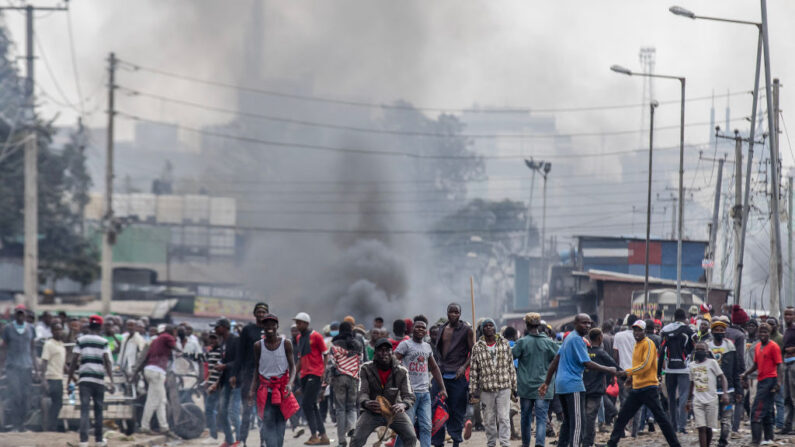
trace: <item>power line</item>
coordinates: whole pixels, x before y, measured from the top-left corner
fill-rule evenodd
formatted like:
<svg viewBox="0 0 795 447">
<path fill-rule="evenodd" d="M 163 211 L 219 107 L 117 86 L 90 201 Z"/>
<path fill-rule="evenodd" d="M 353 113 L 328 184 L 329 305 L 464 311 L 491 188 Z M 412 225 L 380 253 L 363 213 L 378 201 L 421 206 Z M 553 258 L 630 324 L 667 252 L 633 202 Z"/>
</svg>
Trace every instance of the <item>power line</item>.
<svg viewBox="0 0 795 447">
<path fill-rule="evenodd" d="M 393 104 L 381 104 L 369 102 L 287 93 L 277 91 L 241 86 L 226 82 L 211 80 L 140 65 L 126 61 L 119 61 L 121 65 L 132 71 L 143 71 L 159 75 L 207 85 L 272 96 L 308 101 L 337 104 L 350 106 L 400 110 L 410 110 L 426 112 L 471 113 L 556 113 L 622 109 L 644 107 L 644 103 L 636 104 L 592 106 L 578 107 L 544 108 L 522 107 L 498 109 L 449 108 L 435 107 L 417 107 L 409 105 Z M 709 100 L 716 96 L 707 96 L 690 98 L 686 102 Z M 750 94 L 749 90 L 717 96 L 726 97 Z M 660 104 L 680 104 L 680 99 L 674 100 L 659 101 Z"/>
<path fill-rule="evenodd" d="M 513 138 L 518 139 L 552 139 L 562 137 L 584 137 L 622 135 L 628 135 L 646 132 L 649 129 L 641 129 L 595 132 L 555 133 L 541 134 L 463 134 L 381 129 L 325 123 L 281 117 L 237 110 L 145 92 L 121 86 L 118 88 L 132 96 L 148 98 L 183 106 L 209 111 L 251 118 L 269 121 L 313 127 L 377 134 L 424 137 L 446 138 L 457 137 L 479 139 Z M 677 124 L 666 126 L 657 126 L 654 130 L 677 130 L 681 127 Z M 695 122 L 684 124 L 688 127 L 711 125 L 711 122 Z M 745 121 L 745 118 L 736 118 L 730 121 Z"/>
<path fill-rule="evenodd" d="M 82 94 L 77 63 L 74 40 L 72 26 L 70 9 L 66 9 L 66 17 L 71 59 L 73 72 L 75 83 L 75 87 L 78 94 L 78 102 L 82 116 L 85 118 L 85 111 L 84 100 Z"/>
<path fill-rule="evenodd" d="M 300 148 L 319 151 L 378 156 L 404 157 L 414 159 L 438 159 L 461 160 L 496 159 L 524 159 L 531 155 L 514 154 L 510 155 L 428 155 L 392 150 L 377 150 L 357 148 L 334 147 L 316 144 L 274 141 L 245 136 L 229 134 L 172 123 L 148 119 L 117 110 L 117 116 L 135 121 L 174 127 L 175 128 L 208 136 L 268 146 Z M 588 154 L 532 154 L 532 156 L 553 159 L 559 159 L 584 158 L 623 155 L 642 152 L 647 152 L 647 148 Z M 678 146 L 658 147 L 656 151 L 678 149 Z M 706 143 L 688 144 L 690 148 L 702 146 Z"/>
</svg>

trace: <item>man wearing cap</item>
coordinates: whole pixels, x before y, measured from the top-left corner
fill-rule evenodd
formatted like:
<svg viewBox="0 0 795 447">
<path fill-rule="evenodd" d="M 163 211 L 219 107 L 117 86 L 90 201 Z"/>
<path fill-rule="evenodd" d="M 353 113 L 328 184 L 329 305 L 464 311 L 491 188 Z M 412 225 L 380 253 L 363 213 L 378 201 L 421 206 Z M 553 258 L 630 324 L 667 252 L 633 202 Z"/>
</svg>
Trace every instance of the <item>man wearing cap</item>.
<svg viewBox="0 0 795 447">
<path fill-rule="evenodd" d="M 307 421 L 311 435 L 304 445 L 329 445 L 330 441 L 327 437 L 318 406 L 318 398 L 321 388 L 321 379 L 324 373 L 327 360 L 325 353 L 327 349 L 323 336 L 309 327 L 311 320 L 310 316 L 304 312 L 300 312 L 293 319 L 299 332 L 297 339 L 296 351 L 299 358 L 298 371 L 300 375 L 300 387 L 303 393 L 301 406 Z"/>
<path fill-rule="evenodd" d="M 719 399 L 725 394 L 729 403 L 733 400 L 738 404 L 742 403 L 742 387 L 740 376 L 744 371 L 744 358 L 740 357 L 734 343 L 727 337 L 728 319 L 725 315 L 713 319 L 711 326 L 712 338 L 706 342 L 708 349 L 721 368 L 727 382 L 727 389 L 723 388 L 722 383 L 718 382 L 717 394 Z M 720 423 L 720 438 L 718 442 L 718 447 L 725 447 L 728 443 L 729 434 L 734 413 L 733 411 L 726 411 L 726 404 L 717 406 Z"/>
<path fill-rule="evenodd" d="M 261 417 L 260 424 L 260 438 L 265 447 L 282 447 L 285 433 L 286 423 L 281 407 L 288 397 L 290 390 L 290 385 L 294 379 L 295 365 L 293 358 L 293 348 L 291 342 L 278 334 L 279 321 L 275 315 L 267 314 L 257 319 L 262 325 L 265 337 L 253 343 L 252 348 L 257 369 L 252 374 L 250 389 L 244 389 L 248 394 L 246 401 L 250 404 L 257 402 L 258 413 Z"/>
<path fill-rule="evenodd" d="M 18 410 L 11 412 L 12 417 L 9 422 L 18 431 L 24 431 L 24 422 L 27 415 L 28 405 L 32 384 L 32 377 L 39 374 L 34 354 L 34 344 L 35 334 L 32 325 L 26 322 L 26 308 L 22 304 L 15 307 L 14 320 L 3 328 L 2 339 L 2 344 L 5 349 L 6 359 L 6 365 L 7 387 L 9 398 L 6 404 L 11 408 Z"/>
<path fill-rule="evenodd" d="M 534 414 L 536 423 L 535 446 L 545 446 L 547 416 L 550 402 L 554 395 L 554 387 L 544 396 L 539 395 L 538 388 L 543 384 L 548 367 L 557 354 L 558 348 L 557 344 L 542 331 L 538 331 L 541 325 L 541 316 L 537 313 L 527 313 L 524 318 L 526 326 L 526 335 L 517 341 L 512 351 L 513 357 L 518 361 L 517 386 L 521 409 L 520 423 L 523 447 L 529 447 L 531 440 L 531 431 Z"/>
<path fill-rule="evenodd" d="M 515 399 L 516 381 L 516 370 L 513 364 L 513 356 L 509 342 L 497 334 L 495 322 L 489 318 L 485 318 L 481 325 L 483 335 L 473 347 L 470 372 L 470 394 L 473 405 L 482 402 L 483 418 L 487 439 L 487 446 L 494 447 L 499 440 L 500 447 L 508 447 L 510 443 L 510 400 Z"/>
<path fill-rule="evenodd" d="M 374 360 L 363 365 L 360 374 L 360 386 L 357 400 L 362 412 L 357 422 L 355 430 L 350 442 L 350 447 L 363 447 L 371 433 L 379 426 L 386 426 L 395 431 L 405 447 L 415 447 L 417 440 L 413 425 L 406 412 L 416 401 L 409 382 L 408 372 L 392 354 L 392 342 L 386 338 L 381 338 L 375 342 Z"/>
<path fill-rule="evenodd" d="M 103 422 L 103 410 L 106 374 L 110 381 L 109 390 L 113 394 L 114 388 L 111 366 L 111 353 L 106 339 L 99 334 L 103 326 L 103 318 L 98 315 L 94 315 L 89 318 L 89 333 L 79 337 L 73 350 L 73 357 L 68 375 L 67 388 L 74 379 L 74 374 L 77 369 L 79 377 L 80 414 L 81 416 L 79 429 L 80 447 L 87 447 L 89 435 L 89 405 L 93 399 L 95 446 L 104 446 L 108 445 L 103 438 L 102 426 Z"/>
<path fill-rule="evenodd" d="M 265 316 L 269 314 L 269 308 L 267 304 L 263 302 L 255 303 L 253 314 L 255 321 L 244 326 L 239 337 L 241 350 L 239 354 L 240 386 L 243 393 L 247 392 L 252 384 L 252 379 L 257 368 L 254 357 L 254 345 L 264 338 L 265 334 L 263 325 Z M 248 399 L 243 399 L 242 403 L 240 429 L 240 441 L 245 444 L 248 435 L 252 411 L 252 403 L 249 403 Z"/>
<path fill-rule="evenodd" d="M 652 413 L 670 447 L 680 447 L 675 430 L 669 421 L 661 405 L 659 397 L 659 384 L 657 372 L 657 350 L 653 341 L 645 336 L 646 323 L 642 320 L 637 320 L 632 327 L 634 336 L 636 341 L 631 369 L 625 371 L 632 389 L 620 410 L 614 427 L 607 445 L 609 447 L 616 447 L 620 439 L 624 434 L 624 430 L 627 424 L 644 404 Z"/>
<path fill-rule="evenodd" d="M 159 427 L 161 432 L 170 434 L 166 411 L 167 396 L 165 386 L 166 374 L 172 355 L 172 351 L 179 352 L 175 337 L 176 331 L 173 326 L 167 325 L 164 329 L 150 344 L 148 349 L 133 372 L 133 383 L 137 383 L 137 376 L 142 370 L 148 386 L 141 424 L 141 430 L 145 433 L 153 433 L 150 428 L 152 417 L 156 414 Z"/>
</svg>

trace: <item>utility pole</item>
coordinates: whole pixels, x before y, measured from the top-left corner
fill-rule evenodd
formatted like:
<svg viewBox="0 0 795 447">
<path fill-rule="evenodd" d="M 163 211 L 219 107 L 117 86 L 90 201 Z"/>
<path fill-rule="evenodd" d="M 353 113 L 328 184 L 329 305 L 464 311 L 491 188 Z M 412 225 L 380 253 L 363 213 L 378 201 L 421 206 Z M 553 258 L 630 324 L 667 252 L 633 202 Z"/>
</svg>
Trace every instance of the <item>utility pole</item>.
<svg viewBox="0 0 795 447">
<path fill-rule="evenodd" d="M 670 198 L 664 199 L 660 198 L 659 193 L 657 195 L 657 200 L 663 202 L 672 202 L 671 229 L 671 239 L 676 238 L 676 215 L 678 207 L 677 206 L 678 198 L 672 194 Z"/>
<path fill-rule="evenodd" d="M 774 275 L 775 280 L 771 286 L 771 301 L 770 314 L 779 317 L 779 304 L 778 300 L 780 291 L 781 263 L 780 227 L 779 222 L 779 189 L 780 185 L 778 171 L 778 141 L 777 128 L 774 123 L 779 111 L 774 105 L 774 94 L 771 90 L 771 82 L 772 78 L 770 62 L 770 55 L 769 34 L 767 12 L 767 0 L 760 0 L 761 22 L 765 75 L 765 81 L 768 126 L 771 139 L 769 144 L 771 165 L 771 224 L 772 228 L 771 235 L 771 259 L 775 259 L 776 265 L 771 270 L 771 275 Z M 778 91 L 778 80 L 772 80 Z"/>
<path fill-rule="evenodd" d="M 541 257 L 542 275 L 544 275 L 544 279 L 546 279 L 546 242 L 545 238 L 546 210 L 546 201 L 547 181 L 548 175 L 551 170 L 551 163 L 542 161 L 536 162 L 531 159 L 529 160 L 525 159 L 525 163 L 528 168 L 535 173 L 536 171 L 542 176 L 543 182 L 543 194 L 542 217 L 541 233 L 540 237 L 541 251 Z"/>
<path fill-rule="evenodd" d="M 780 237 L 779 191 L 780 191 L 778 146 L 779 138 L 779 90 L 780 84 L 778 79 L 773 79 L 773 93 L 771 114 L 774 122 L 772 137 L 770 142 L 771 152 L 771 242 L 770 273 L 771 277 L 770 300 L 771 315 L 778 317 L 780 312 L 783 308 L 781 300 L 782 268 L 782 259 Z"/>
<path fill-rule="evenodd" d="M 24 106 L 25 112 L 24 120 L 28 130 L 28 135 L 25 140 L 24 155 L 24 236 L 23 275 L 24 293 L 27 306 L 35 315 L 38 302 L 38 166 L 38 148 L 36 130 L 35 105 L 34 34 L 34 12 L 39 11 L 67 11 L 67 6 L 47 7 L 37 7 L 29 4 L 22 6 L 8 6 L 0 7 L 0 11 L 5 10 L 25 11 L 26 31 L 26 54 L 25 59 L 26 75 L 24 88 L 25 102 Z"/>
<path fill-rule="evenodd" d="M 792 224 L 793 218 L 792 219 L 793 207 L 793 177 L 789 175 L 788 182 L 788 213 L 787 217 L 788 237 L 788 264 L 787 262 L 788 278 L 788 296 L 787 305 L 792 306 L 795 302 L 793 292 L 793 268 L 792 264 L 793 260 L 793 248 L 792 244 L 793 238 L 792 232 L 793 232 Z"/>
<path fill-rule="evenodd" d="M 722 183 L 722 174 L 725 161 L 726 163 L 725 157 L 717 160 L 718 166 L 716 189 L 713 207 L 713 214 L 711 223 L 709 227 L 709 246 L 707 259 L 712 260 L 712 267 L 706 272 L 707 286 L 707 297 L 709 297 L 709 287 L 712 280 L 716 250 L 716 242 L 718 230 L 718 220 L 720 208 L 720 202 Z M 700 158 L 703 160 L 709 160 L 706 158 Z"/>
<path fill-rule="evenodd" d="M 106 150 L 105 197 L 105 211 L 103 221 L 104 234 L 103 235 L 101 271 L 101 295 L 102 313 L 106 316 L 110 311 L 110 307 L 113 291 L 113 250 L 112 246 L 115 242 L 115 232 L 114 217 L 112 205 L 113 185 L 114 122 L 115 112 L 114 94 L 115 90 L 115 73 L 117 60 L 114 53 L 110 53 L 108 61 L 108 75 L 109 79 L 108 90 L 108 116 Z"/>
<path fill-rule="evenodd" d="M 732 208 L 731 213 L 733 220 L 734 246 L 736 250 L 741 244 L 743 219 L 742 206 L 742 140 L 739 135 L 739 131 L 735 129 L 735 158 L 734 162 L 735 166 L 735 203 Z M 734 281 L 737 282 L 739 277 L 739 272 L 735 272 L 735 276 Z"/>
<path fill-rule="evenodd" d="M 648 310 L 649 280 L 649 253 L 650 239 L 651 217 L 651 204 L 652 182 L 653 160 L 654 115 L 655 109 L 659 104 L 657 101 L 653 100 L 650 103 L 650 121 L 649 144 L 648 175 L 646 214 L 646 229 L 645 252 L 644 294 L 644 311 Z M 634 223 L 634 214 L 633 221 Z M 633 229 L 634 232 L 634 224 Z"/>
</svg>

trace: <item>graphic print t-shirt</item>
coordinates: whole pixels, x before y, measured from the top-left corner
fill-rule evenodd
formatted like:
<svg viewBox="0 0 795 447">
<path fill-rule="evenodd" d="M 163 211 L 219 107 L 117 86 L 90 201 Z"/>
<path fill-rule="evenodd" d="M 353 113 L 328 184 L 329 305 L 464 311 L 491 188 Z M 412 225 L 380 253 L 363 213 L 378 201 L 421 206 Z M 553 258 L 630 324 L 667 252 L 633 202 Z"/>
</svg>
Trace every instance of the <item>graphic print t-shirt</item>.
<svg viewBox="0 0 795 447">
<path fill-rule="evenodd" d="M 400 342 L 395 352 L 403 355 L 402 364 L 408 371 L 410 383 L 414 392 L 428 392 L 430 387 L 429 363 L 429 359 L 432 355 L 432 347 L 426 342 L 417 343 L 410 339 Z"/>
<path fill-rule="evenodd" d="M 707 358 L 703 363 L 691 362 L 689 365 L 690 379 L 694 384 L 694 401 L 701 403 L 710 403 L 715 402 L 718 396 L 717 391 L 717 378 L 723 374 L 721 369 L 716 360 Z"/>
</svg>

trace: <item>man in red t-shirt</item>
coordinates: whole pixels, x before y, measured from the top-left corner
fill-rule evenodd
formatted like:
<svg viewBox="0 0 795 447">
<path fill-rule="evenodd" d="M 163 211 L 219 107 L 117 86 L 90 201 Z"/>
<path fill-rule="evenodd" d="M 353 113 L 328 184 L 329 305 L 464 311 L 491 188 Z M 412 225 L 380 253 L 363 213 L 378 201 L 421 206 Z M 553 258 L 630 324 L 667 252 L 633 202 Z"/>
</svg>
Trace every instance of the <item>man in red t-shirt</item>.
<svg viewBox="0 0 795 447">
<path fill-rule="evenodd" d="M 774 428 L 774 407 L 776 394 L 781 387 L 781 382 L 783 378 L 781 349 L 774 341 L 770 340 L 771 327 L 763 322 L 759 327 L 758 332 L 759 342 L 755 347 L 753 366 L 741 375 L 743 386 L 747 386 L 746 376 L 758 370 L 758 378 L 757 393 L 751 408 L 752 445 L 759 445 L 764 431 L 764 437 L 766 441 L 772 441 Z"/>
<path fill-rule="evenodd" d="M 299 359 L 298 369 L 300 380 L 300 388 L 303 393 L 301 405 L 311 433 L 310 439 L 304 445 L 329 445 L 330 441 L 327 436 L 318 406 L 318 395 L 321 390 L 322 378 L 327 360 L 325 353 L 327 349 L 323 336 L 310 328 L 311 318 L 307 313 L 300 312 L 293 319 L 298 330 L 296 351 Z"/>
<path fill-rule="evenodd" d="M 157 415 L 158 423 L 162 432 L 170 433 L 166 415 L 166 408 L 167 396 L 165 388 L 166 373 L 173 351 L 177 351 L 175 335 L 176 331 L 173 326 L 167 325 L 157 338 L 152 341 L 144 358 L 135 370 L 133 376 L 135 377 L 142 369 L 148 386 L 147 396 L 141 422 L 142 432 L 151 432 L 150 425 L 153 414 Z"/>
</svg>

